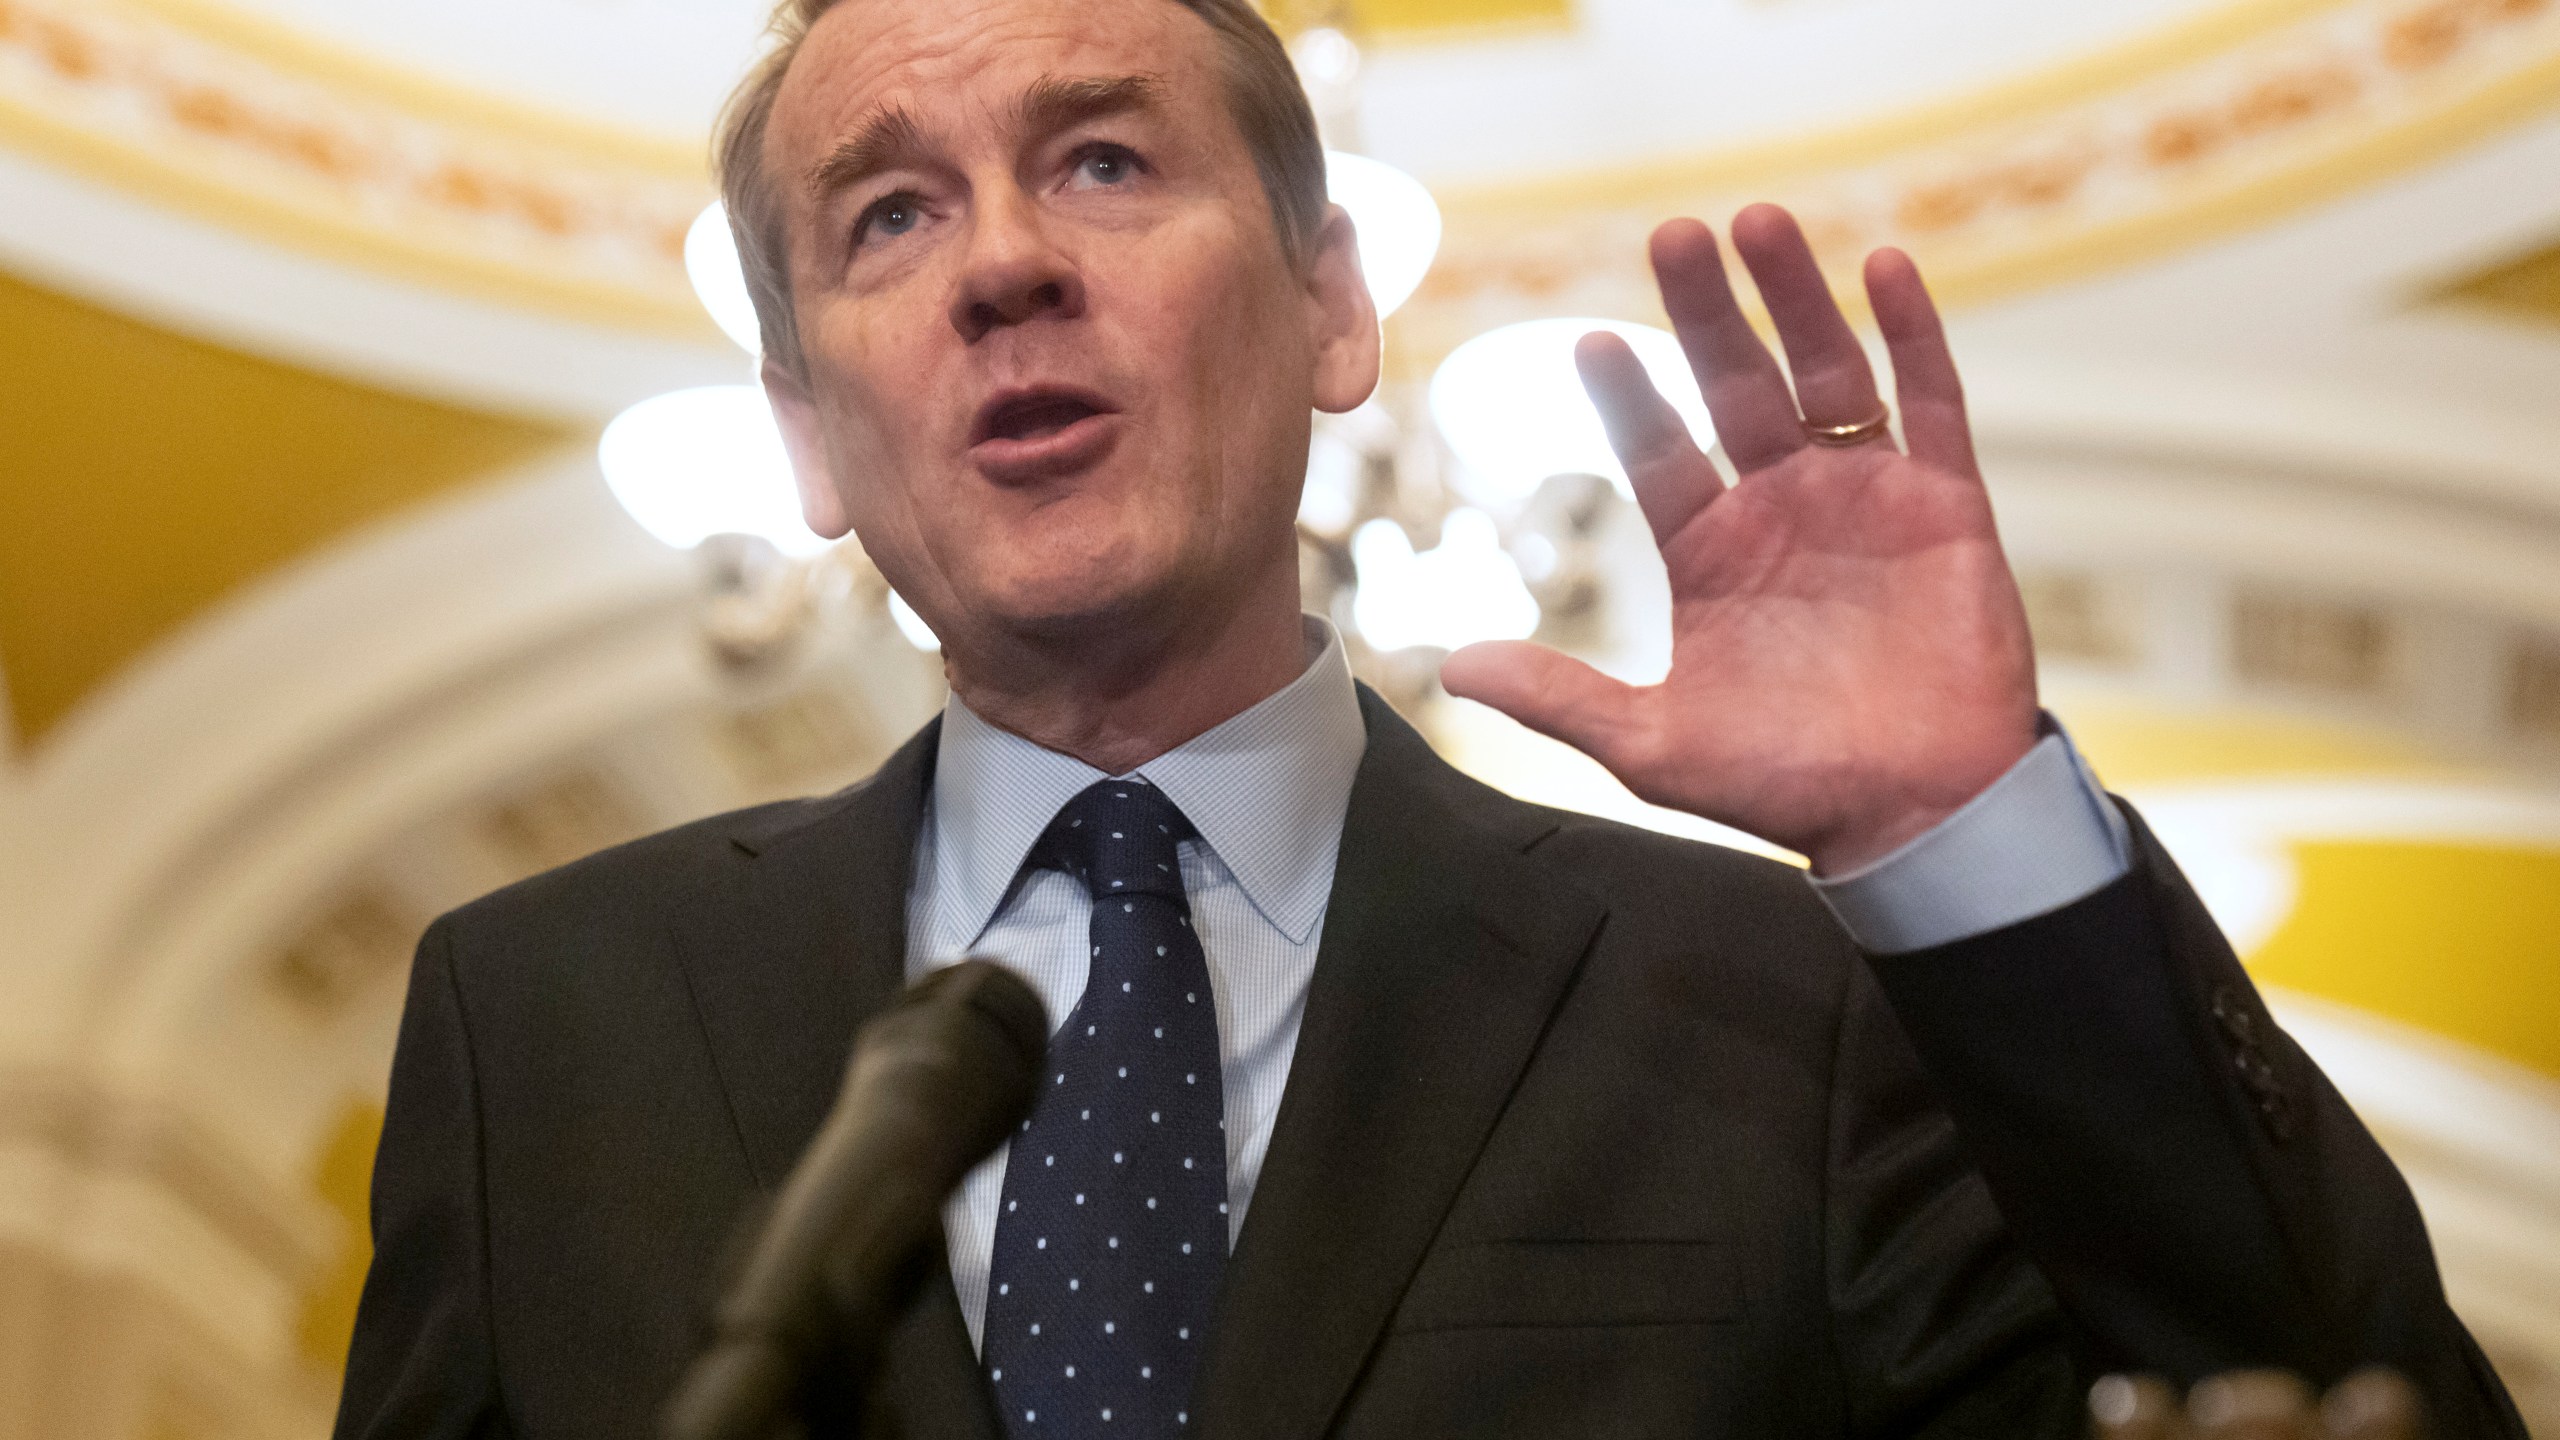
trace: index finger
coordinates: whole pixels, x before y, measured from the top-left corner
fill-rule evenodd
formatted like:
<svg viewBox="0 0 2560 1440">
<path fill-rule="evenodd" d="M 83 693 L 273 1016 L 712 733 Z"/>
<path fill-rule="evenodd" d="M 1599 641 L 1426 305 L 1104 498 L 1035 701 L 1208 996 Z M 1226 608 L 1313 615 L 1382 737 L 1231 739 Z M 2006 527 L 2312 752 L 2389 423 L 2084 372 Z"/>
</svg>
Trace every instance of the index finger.
<svg viewBox="0 0 2560 1440">
<path fill-rule="evenodd" d="M 1641 361 L 1623 338 L 1604 330 L 1585 335 L 1576 345 L 1575 359 L 1578 371 L 1658 543 L 1668 540 L 1724 489 L 1711 460 L 1699 450 L 1684 420 L 1653 384 Z"/>
</svg>

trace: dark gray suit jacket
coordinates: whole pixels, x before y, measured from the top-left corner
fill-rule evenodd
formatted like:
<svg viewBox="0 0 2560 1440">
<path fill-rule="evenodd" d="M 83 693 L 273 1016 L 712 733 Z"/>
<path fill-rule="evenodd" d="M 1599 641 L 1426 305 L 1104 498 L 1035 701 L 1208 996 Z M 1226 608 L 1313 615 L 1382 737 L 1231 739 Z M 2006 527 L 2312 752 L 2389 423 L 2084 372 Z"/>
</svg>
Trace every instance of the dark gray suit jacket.
<svg viewBox="0 0 2560 1440">
<path fill-rule="evenodd" d="M 2498 1382 L 2444 1302 L 2420 1219 L 2399 1176 L 2322 1076 L 2274 1025 L 2210 921 L 2147 832 L 2133 874 L 2065 910 L 1926 954 L 1862 958 L 1792 870 L 1738 854 L 1511 800 L 1456 773 L 1365 689 L 1368 730 L 1304 1025 L 1267 1161 L 1231 1263 L 1195 1407 L 1201 1440 L 1519 1436 L 2077 1435 L 2085 1382 L 2106 1368 L 2196 1376 L 2237 1365 L 2285 1365 L 2324 1382 L 2373 1361 L 2416 1377 L 2448 1435 L 2523 1435 Z M 742 1210 L 781 1182 L 835 1095 L 851 1033 L 902 988 L 904 896 L 936 739 L 930 726 L 861 786 L 688 825 L 521 883 L 438 920 L 416 961 L 374 1184 L 375 1244 L 337 1430 L 342 1439 L 642 1437 L 698 1339 L 715 1267 Z M 995 1414 L 941 1267 L 889 1345 L 873 1428 L 941 1440 L 997 1440 Z"/>
</svg>

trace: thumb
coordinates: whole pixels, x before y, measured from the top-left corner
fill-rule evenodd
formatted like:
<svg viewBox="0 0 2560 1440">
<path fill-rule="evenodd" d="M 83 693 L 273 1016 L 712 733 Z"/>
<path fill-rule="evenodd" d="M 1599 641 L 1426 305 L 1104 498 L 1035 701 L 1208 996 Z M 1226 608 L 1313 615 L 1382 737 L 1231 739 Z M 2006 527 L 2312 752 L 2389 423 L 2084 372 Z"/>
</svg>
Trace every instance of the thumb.
<svg viewBox="0 0 2560 1440">
<path fill-rule="evenodd" d="M 1617 772 L 1638 727 L 1638 690 L 1550 648 L 1523 641 L 1494 641 L 1470 645 L 1451 654 L 1441 668 L 1441 683 L 1448 694 L 1487 705 L 1529 728 L 1566 743 Z"/>
</svg>

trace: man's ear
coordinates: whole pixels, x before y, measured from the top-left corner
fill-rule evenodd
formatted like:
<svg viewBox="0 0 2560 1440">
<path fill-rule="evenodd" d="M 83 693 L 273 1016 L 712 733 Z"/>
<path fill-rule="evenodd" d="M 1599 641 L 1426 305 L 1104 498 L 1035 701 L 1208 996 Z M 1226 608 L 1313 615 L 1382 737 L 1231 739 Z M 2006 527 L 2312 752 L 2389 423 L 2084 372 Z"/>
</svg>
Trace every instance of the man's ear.
<svg viewBox="0 0 2560 1440">
<path fill-rule="evenodd" d="M 846 505 L 833 480 L 817 415 L 806 381 L 768 355 L 759 366 L 759 377 L 775 417 L 792 468 L 806 523 L 813 532 L 827 539 L 841 538 L 851 527 Z"/>
<path fill-rule="evenodd" d="M 1380 320 L 1360 267 L 1352 217 L 1339 205 L 1328 205 L 1310 260 L 1308 282 L 1309 302 L 1316 327 L 1313 399 L 1316 409 L 1332 413 L 1348 412 L 1367 400 L 1377 387 L 1381 368 Z"/>
</svg>

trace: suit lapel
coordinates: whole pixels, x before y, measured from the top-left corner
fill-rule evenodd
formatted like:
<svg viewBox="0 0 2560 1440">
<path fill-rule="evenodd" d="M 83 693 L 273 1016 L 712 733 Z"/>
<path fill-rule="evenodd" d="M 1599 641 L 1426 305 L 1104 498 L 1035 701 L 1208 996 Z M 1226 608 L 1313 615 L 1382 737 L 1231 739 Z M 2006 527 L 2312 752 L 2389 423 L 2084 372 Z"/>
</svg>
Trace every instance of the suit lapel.
<svg viewBox="0 0 2560 1440">
<path fill-rule="evenodd" d="M 937 720 L 904 745 L 870 779 L 839 795 L 754 816 L 730 837 L 744 863 L 678 913 L 674 937 L 753 1180 L 766 1193 L 776 1190 L 834 1104 L 855 1030 L 905 988 L 905 899 L 940 726 Z M 918 1302 L 888 1339 L 877 1386 L 904 1423 L 902 1435 L 953 1440 L 998 1440 L 995 1419 L 946 1266 L 936 1265 Z"/>
<path fill-rule="evenodd" d="M 1605 911 L 1589 894 L 1556 881 L 1521 853 L 1555 822 L 1464 779 L 1364 687 L 1369 743 L 1355 782 L 1308 1005 L 1269 1153 L 1233 1259 L 1198 1394 L 1203 1440 L 1300 1440 L 1320 1434 L 1343 1401 L 1545 1030 Z"/>
<path fill-rule="evenodd" d="M 906 896 L 939 722 L 910 739 L 873 777 L 838 795 L 754 816 L 731 836 L 746 862 L 678 914 L 675 938 L 753 1176 L 761 1190 L 777 1188 L 833 1104 L 857 1025 L 895 998 L 903 986 Z"/>
<path fill-rule="evenodd" d="M 1203 1440 L 1300 1440 L 1320 1434 L 1343 1401 L 1536 1046 L 1605 913 L 1587 893 L 1556 881 L 1521 853 L 1554 824 L 1460 776 L 1364 687 L 1369 742 L 1354 787 L 1308 1007 L 1270 1150 L 1233 1260 L 1199 1391 Z M 674 937 L 758 1188 L 777 1187 L 833 1103 L 854 1029 L 903 989 L 906 891 L 939 728 L 928 726 L 860 787 L 747 825 L 732 837 L 745 863 L 678 913 Z M 999 1430 L 946 1273 L 938 1273 L 890 1346 L 882 1384 L 912 1434 L 995 1440 Z"/>
</svg>

